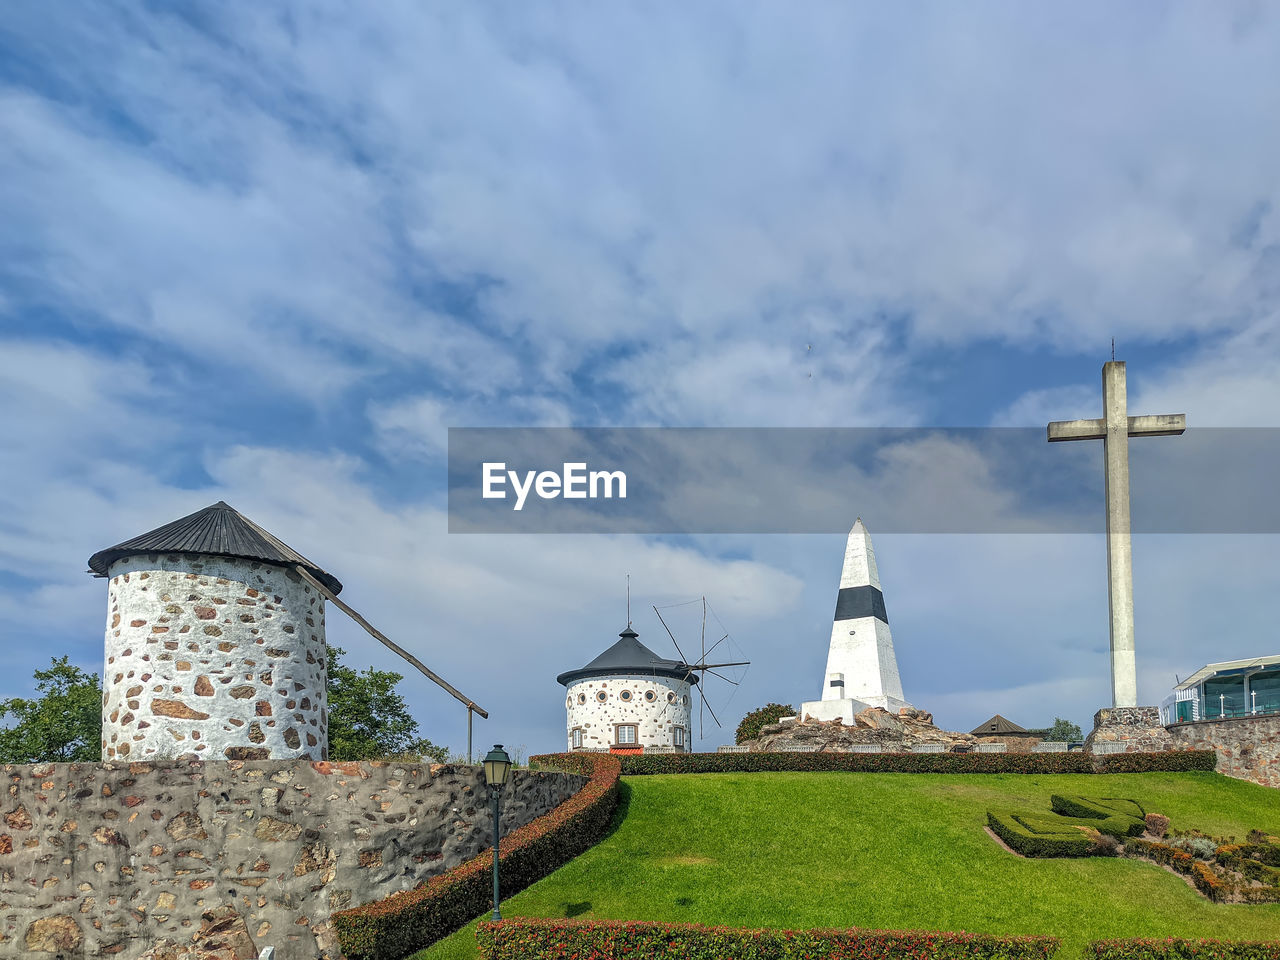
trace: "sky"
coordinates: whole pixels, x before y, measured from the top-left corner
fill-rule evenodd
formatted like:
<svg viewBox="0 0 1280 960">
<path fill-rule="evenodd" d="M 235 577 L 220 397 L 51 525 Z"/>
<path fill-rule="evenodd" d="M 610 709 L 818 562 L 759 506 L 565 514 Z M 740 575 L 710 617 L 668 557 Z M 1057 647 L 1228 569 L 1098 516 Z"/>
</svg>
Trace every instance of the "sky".
<svg viewBox="0 0 1280 960">
<path fill-rule="evenodd" d="M 752 665 L 740 686 L 710 691 L 725 728 L 707 722 L 699 748 L 726 743 L 748 709 L 818 697 L 844 545 L 839 534 L 449 534 L 445 456 L 448 427 L 1028 427 L 1101 413 L 1100 367 L 1112 354 L 1128 363 L 1131 413 L 1184 413 L 1195 427 L 1280 427 L 1280 21 L 1263 2 L 1026 5 L 755 3 L 310 3 L 9 5 L 0 27 L 0 697 L 29 695 L 32 671 L 59 655 L 101 673 L 105 585 L 84 573 L 89 554 L 223 498 L 345 582 L 344 600 L 489 711 L 475 738 L 538 753 L 564 745 L 563 691 L 554 676 L 596 657 L 625 625 L 625 576 L 640 638 L 664 656 L 675 653 L 650 608 L 705 597 Z M 1064 717 L 1084 726 L 1109 697 L 1105 550 L 1100 535 L 882 532 L 849 490 L 847 512 L 872 530 L 906 697 L 950 729 L 968 730 L 996 712 L 1030 728 Z M 1208 661 L 1275 653 L 1276 533 L 1179 534 L 1176 520 L 1134 541 L 1139 699 L 1157 704 L 1175 682 Z M 424 678 L 406 675 L 401 688 L 428 738 L 464 750 L 465 710 Z M 353 665 L 398 669 L 396 657 L 332 611 L 328 633 Z M 1009 478 L 957 459 L 952 510 L 998 499 Z"/>
</svg>

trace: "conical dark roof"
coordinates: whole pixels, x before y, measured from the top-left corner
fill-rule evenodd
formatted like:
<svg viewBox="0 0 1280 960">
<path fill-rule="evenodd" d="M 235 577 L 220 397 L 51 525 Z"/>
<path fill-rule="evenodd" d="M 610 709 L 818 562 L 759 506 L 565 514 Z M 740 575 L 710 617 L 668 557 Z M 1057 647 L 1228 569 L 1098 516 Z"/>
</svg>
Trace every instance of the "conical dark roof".
<svg viewBox="0 0 1280 960">
<path fill-rule="evenodd" d="M 254 560 L 286 567 L 300 565 L 335 594 L 342 590 L 341 582 L 224 502 L 220 501 L 210 506 L 150 531 L 93 554 L 88 562 L 91 571 L 105 577 L 112 563 L 126 557 L 149 553 L 200 554 Z"/>
<path fill-rule="evenodd" d="M 637 633 L 629 626 L 619 634 L 620 639 L 601 654 L 583 667 L 560 674 L 556 681 L 566 686 L 586 677 L 611 675 L 667 676 L 697 684 L 698 678 L 689 665 L 680 661 L 663 659 L 639 641 Z"/>
<path fill-rule="evenodd" d="M 998 714 L 971 731 L 971 735 L 978 736 L 982 735 L 1028 733 L 1026 729 Z"/>
</svg>

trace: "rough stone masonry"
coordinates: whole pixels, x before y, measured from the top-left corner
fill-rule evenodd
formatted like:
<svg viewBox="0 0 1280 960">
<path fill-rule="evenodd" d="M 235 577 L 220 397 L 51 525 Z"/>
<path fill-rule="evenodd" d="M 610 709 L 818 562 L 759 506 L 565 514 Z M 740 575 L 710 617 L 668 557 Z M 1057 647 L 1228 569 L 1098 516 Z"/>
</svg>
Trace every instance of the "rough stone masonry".
<svg viewBox="0 0 1280 960">
<path fill-rule="evenodd" d="M 110 567 L 105 653 L 103 721 L 103 760 L 192 757 L 255 759 L 298 757 L 321 760 L 327 753 L 324 600 L 292 570 L 255 561 L 213 556 L 151 555 L 122 558 Z"/>
<path fill-rule="evenodd" d="M 405 890 L 476 855 L 489 846 L 492 827 L 482 772 L 478 767 L 374 762 L 236 761 L 213 762 L 173 760 L 111 764 L 61 763 L 5 766 L 0 812 L 0 956 L 138 957 L 157 946 L 185 947 L 212 928 L 233 938 L 238 946 L 218 956 L 254 957 L 269 944 L 281 960 L 330 960 L 341 955 L 329 923 L 330 913 Z M 504 793 L 502 828 L 505 833 L 546 813 L 580 789 L 586 778 L 564 774 L 515 771 Z"/>
</svg>

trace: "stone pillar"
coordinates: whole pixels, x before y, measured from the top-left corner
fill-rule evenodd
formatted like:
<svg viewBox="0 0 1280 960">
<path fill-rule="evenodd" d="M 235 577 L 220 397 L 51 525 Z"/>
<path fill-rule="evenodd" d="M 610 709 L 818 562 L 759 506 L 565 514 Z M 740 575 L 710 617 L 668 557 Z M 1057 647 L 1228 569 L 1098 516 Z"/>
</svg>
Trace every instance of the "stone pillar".
<svg viewBox="0 0 1280 960">
<path fill-rule="evenodd" d="M 324 759 L 327 754 L 327 723 L 324 602 L 293 570 L 267 563 L 213 556 L 148 554 L 123 558 L 110 565 L 103 687 L 102 760 L 203 759 Z"/>
</svg>

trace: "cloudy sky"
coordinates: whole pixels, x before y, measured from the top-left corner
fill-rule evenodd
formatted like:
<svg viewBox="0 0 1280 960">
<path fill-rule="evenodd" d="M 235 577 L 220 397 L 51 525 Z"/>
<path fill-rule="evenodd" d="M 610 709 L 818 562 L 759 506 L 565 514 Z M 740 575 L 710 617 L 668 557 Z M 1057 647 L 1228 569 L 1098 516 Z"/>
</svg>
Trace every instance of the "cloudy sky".
<svg viewBox="0 0 1280 960">
<path fill-rule="evenodd" d="M 705 596 L 754 665 L 736 694 L 712 692 L 728 727 L 755 705 L 818 696 L 843 546 L 841 536 L 449 535 L 444 453 L 448 426 L 1042 427 L 1047 420 L 1100 415 L 1100 368 L 1112 349 L 1128 363 L 1133 413 L 1186 412 L 1193 427 L 1280 427 L 1280 22 L 1267 4 L 888 5 L 747 3 L 335 4 L 29 4 L 8 6 L 0 39 L 0 696 L 24 695 L 52 654 L 101 671 L 105 586 L 83 573 L 89 553 L 223 498 L 345 581 L 348 602 L 491 711 L 476 737 L 542 751 L 563 744 L 563 694 L 553 677 L 596 656 L 623 626 L 627 572 L 642 639 L 671 654 L 649 606 Z M 906 695 L 951 728 L 968 729 L 997 711 L 1029 727 L 1063 716 L 1083 724 L 1109 699 L 1105 554 L 1096 535 L 884 533 L 875 539 Z M 1140 697 L 1151 703 L 1205 661 L 1277 652 L 1275 534 L 1138 536 L 1135 579 Z M 465 711 L 428 682 L 409 676 L 402 685 L 428 737 L 460 750 L 465 742 Z M 954 509 L 998 500 L 1008 487 L 998 472 L 957 462 Z M 330 615 L 330 636 L 356 664 L 397 665 L 354 625 Z M 847 514 L 878 526 L 850 492 Z M 732 739 L 710 727 L 703 747 Z"/>
</svg>

